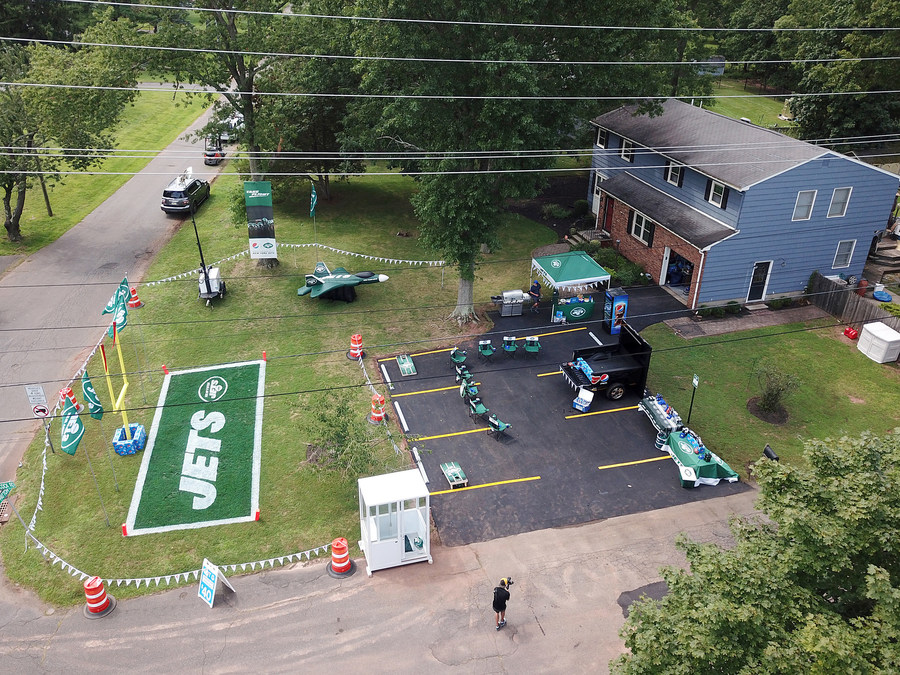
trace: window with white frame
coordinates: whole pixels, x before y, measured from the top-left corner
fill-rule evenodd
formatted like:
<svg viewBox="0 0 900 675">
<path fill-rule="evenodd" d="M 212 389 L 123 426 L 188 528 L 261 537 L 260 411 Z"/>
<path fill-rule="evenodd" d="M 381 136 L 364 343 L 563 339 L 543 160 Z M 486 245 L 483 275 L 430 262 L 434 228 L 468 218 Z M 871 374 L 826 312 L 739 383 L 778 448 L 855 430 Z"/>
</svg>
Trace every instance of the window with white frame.
<svg viewBox="0 0 900 675">
<path fill-rule="evenodd" d="M 680 187 L 682 183 L 683 171 L 683 165 L 671 161 L 666 164 L 664 175 L 664 179 L 671 184 Z"/>
<path fill-rule="evenodd" d="M 622 139 L 622 144 L 620 150 L 620 155 L 623 160 L 633 163 L 634 159 L 634 143 L 631 141 L 626 139 Z"/>
<path fill-rule="evenodd" d="M 849 267 L 855 248 L 856 240 L 846 240 L 838 242 L 838 243 L 833 263 L 833 268 L 836 269 Z"/>
<path fill-rule="evenodd" d="M 850 196 L 853 189 L 849 187 L 843 188 L 836 188 L 833 192 L 827 216 L 829 218 L 845 216 L 849 202 Z"/>
<path fill-rule="evenodd" d="M 636 238 L 651 247 L 654 228 L 654 223 L 641 213 L 632 210 L 630 214 L 629 225 L 629 233 Z"/>
<path fill-rule="evenodd" d="M 817 192 L 816 190 L 809 190 L 807 191 L 800 191 L 797 196 L 793 213 L 792 221 L 810 220 Z"/>
<path fill-rule="evenodd" d="M 601 148 L 606 148 L 608 144 L 608 130 L 599 127 L 597 134 L 596 145 Z"/>
<path fill-rule="evenodd" d="M 604 180 L 607 180 L 608 176 L 605 175 L 599 171 L 595 172 L 594 194 L 596 197 L 600 197 L 602 193 L 601 185 Z"/>
<path fill-rule="evenodd" d="M 708 202 L 716 206 L 724 209 L 727 202 L 727 189 L 725 185 L 711 179 L 708 184 L 706 198 Z"/>
</svg>

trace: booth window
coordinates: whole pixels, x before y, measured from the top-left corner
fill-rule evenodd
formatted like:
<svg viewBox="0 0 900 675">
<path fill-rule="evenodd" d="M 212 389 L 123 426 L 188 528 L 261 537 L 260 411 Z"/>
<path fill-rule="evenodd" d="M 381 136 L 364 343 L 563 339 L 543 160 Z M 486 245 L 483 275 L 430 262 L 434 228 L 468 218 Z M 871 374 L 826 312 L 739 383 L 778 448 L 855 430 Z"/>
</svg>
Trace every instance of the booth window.
<svg viewBox="0 0 900 675">
<path fill-rule="evenodd" d="M 817 192 L 816 190 L 799 191 L 795 204 L 792 221 L 810 220 Z"/>
<path fill-rule="evenodd" d="M 644 243 L 648 246 L 652 246 L 653 234 L 655 225 L 652 221 L 642 214 L 636 211 L 631 210 L 629 220 L 629 233 L 636 238 Z"/>
<path fill-rule="evenodd" d="M 828 218 L 839 217 L 845 216 L 852 190 L 849 186 L 844 188 L 838 188 L 834 189 L 831 201 L 827 215 Z"/>
<path fill-rule="evenodd" d="M 393 502 L 388 504 L 382 504 L 375 506 L 371 506 L 369 510 L 369 519 L 371 527 L 370 532 L 370 541 L 383 541 L 397 538 L 398 534 L 398 521 L 397 502 Z"/>
</svg>

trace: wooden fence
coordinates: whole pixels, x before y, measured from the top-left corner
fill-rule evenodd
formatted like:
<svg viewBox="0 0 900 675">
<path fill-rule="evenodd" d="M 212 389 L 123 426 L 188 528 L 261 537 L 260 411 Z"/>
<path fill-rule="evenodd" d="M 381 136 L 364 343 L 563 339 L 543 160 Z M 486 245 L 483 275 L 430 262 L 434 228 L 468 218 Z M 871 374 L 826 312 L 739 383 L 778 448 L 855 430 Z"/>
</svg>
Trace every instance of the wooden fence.
<svg viewBox="0 0 900 675">
<path fill-rule="evenodd" d="M 859 331 L 865 323 L 879 321 L 900 332 L 900 317 L 893 316 L 880 307 L 880 302 L 857 295 L 855 288 L 847 285 L 844 281 L 834 281 L 815 272 L 811 281 L 809 298 L 810 302 L 832 315 L 844 323 L 851 325 Z"/>
</svg>

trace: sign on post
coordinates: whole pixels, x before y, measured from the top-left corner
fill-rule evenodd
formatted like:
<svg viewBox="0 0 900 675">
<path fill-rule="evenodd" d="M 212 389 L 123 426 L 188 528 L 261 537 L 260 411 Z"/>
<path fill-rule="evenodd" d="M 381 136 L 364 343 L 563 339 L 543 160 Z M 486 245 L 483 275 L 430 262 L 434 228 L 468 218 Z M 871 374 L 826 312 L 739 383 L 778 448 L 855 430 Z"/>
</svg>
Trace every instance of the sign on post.
<svg viewBox="0 0 900 675">
<path fill-rule="evenodd" d="M 48 407 L 44 404 L 37 404 L 32 407 L 34 417 L 39 418 L 46 418 L 50 412 Z"/>
<path fill-rule="evenodd" d="M 214 604 L 216 587 L 220 577 L 223 584 L 233 592 L 236 590 L 221 573 L 216 565 L 204 558 L 200 578 L 198 592 L 198 596 L 212 608 Z"/>
<path fill-rule="evenodd" d="M 43 388 L 41 385 L 25 385 L 25 390 L 30 405 L 46 404 L 47 402 Z"/>
</svg>

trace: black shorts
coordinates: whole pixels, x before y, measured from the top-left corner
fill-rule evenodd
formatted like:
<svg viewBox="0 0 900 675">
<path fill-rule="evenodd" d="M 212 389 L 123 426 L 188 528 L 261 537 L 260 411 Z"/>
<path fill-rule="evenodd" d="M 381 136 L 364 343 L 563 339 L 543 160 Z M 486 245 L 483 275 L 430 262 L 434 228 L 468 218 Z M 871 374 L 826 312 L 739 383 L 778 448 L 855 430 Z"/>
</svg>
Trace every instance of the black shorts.
<svg viewBox="0 0 900 675">
<path fill-rule="evenodd" d="M 501 612 L 505 611 L 507 607 L 505 602 L 503 603 L 494 602 L 493 605 L 493 610 L 498 613 Z"/>
</svg>

